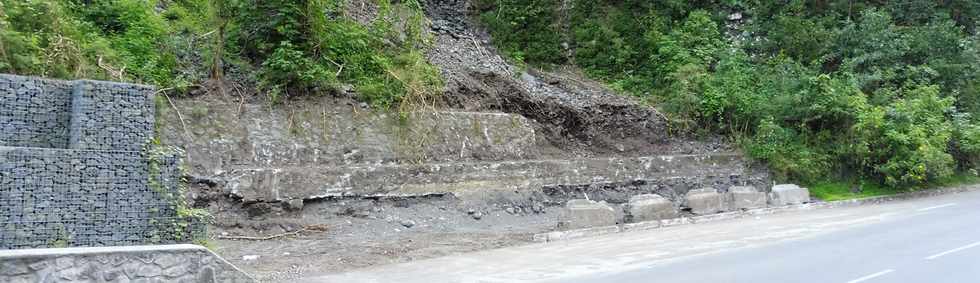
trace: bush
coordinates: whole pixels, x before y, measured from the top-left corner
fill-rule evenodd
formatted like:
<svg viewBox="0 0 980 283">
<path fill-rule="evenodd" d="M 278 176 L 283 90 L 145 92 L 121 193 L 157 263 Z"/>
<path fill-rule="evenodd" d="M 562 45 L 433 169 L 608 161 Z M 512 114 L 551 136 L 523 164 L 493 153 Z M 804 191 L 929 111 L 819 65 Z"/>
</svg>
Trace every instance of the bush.
<svg viewBox="0 0 980 283">
<path fill-rule="evenodd" d="M 563 62 L 560 44 L 559 31 L 556 27 L 558 0 L 478 0 L 475 6 L 482 12 L 480 18 L 489 28 L 495 44 L 506 55 L 515 61 L 540 65 L 555 64 Z"/>
<path fill-rule="evenodd" d="M 441 88 L 439 74 L 421 55 L 419 50 L 427 46 L 428 38 L 422 31 L 427 27 L 418 1 L 404 1 L 396 5 L 381 0 L 379 16 L 368 27 L 342 17 L 338 11 L 340 2 L 335 0 L 289 0 L 263 1 L 249 0 L 241 3 L 237 21 L 241 24 L 238 38 L 245 54 L 262 67 L 258 71 L 260 83 L 275 102 L 286 96 L 328 92 L 338 88 L 340 83 L 350 83 L 362 98 L 381 108 L 387 108 L 398 105 L 406 95 L 436 95 Z M 253 21 L 257 18 L 264 18 L 268 21 Z"/>
<path fill-rule="evenodd" d="M 876 106 L 861 115 L 856 126 L 861 133 L 862 143 L 868 146 L 863 162 L 873 169 L 872 173 L 881 178 L 886 184 L 898 186 L 916 185 L 952 175 L 955 163 L 951 155 L 946 151 L 953 134 L 953 125 L 947 116 L 953 102 L 951 98 L 939 98 L 939 86 L 915 86 L 900 90 L 900 98 L 885 106 Z"/>
</svg>

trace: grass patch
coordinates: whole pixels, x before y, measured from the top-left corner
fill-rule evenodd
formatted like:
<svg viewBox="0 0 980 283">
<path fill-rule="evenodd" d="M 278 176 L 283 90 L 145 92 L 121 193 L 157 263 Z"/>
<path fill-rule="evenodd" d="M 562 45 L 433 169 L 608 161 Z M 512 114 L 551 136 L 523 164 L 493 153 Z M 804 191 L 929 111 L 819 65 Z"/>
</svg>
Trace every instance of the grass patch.
<svg viewBox="0 0 980 283">
<path fill-rule="evenodd" d="M 832 201 L 852 199 L 888 195 L 892 195 L 908 191 L 909 190 L 887 187 L 879 184 L 862 182 L 857 184 L 848 182 L 841 182 L 836 181 L 832 182 L 827 182 L 819 183 L 809 186 L 810 195 L 825 201 Z"/>
<path fill-rule="evenodd" d="M 980 184 L 980 177 L 971 173 L 961 173 L 940 179 L 931 185 L 927 186 L 903 188 L 890 187 L 872 182 L 857 182 L 859 183 L 838 181 L 824 182 L 813 184 L 808 187 L 810 192 L 811 196 L 826 201 L 832 201 L 854 199 L 870 197 L 892 195 L 914 191 L 973 184 Z"/>
</svg>

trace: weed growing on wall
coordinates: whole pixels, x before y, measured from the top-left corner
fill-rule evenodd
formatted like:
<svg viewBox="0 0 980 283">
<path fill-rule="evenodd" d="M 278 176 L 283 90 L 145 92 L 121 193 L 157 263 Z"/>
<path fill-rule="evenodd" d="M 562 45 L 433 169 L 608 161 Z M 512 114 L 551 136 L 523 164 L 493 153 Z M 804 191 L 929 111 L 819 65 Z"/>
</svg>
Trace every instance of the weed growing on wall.
<svg viewBox="0 0 980 283">
<path fill-rule="evenodd" d="M 164 147 L 156 143 L 149 143 L 143 152 L 147 157 L 147 162 L 149 171 L 148 186 L 167 201 L 174 214 L 168 218 L 158 218 L 163 220 L 154 219 L 160 230 L 154 232 L 151 238 L 156 241 L 191 241 L 197 243 L 206 243 L 206 234 L 203 226 L 211 220 L 211 216 L 205 209 L 191 208 L 186 199 L 187 184 L 182 178 L 187 171 L 182 163 L 177 169 L 181 174 L 166 174 L 179 180 L 166 180 L 163 171 L 165 164 L 172 163 L 177 154 L 183 152 L 177 149 Z M 158 223 L 162 221 L 167 223 Z"/>
</svg>

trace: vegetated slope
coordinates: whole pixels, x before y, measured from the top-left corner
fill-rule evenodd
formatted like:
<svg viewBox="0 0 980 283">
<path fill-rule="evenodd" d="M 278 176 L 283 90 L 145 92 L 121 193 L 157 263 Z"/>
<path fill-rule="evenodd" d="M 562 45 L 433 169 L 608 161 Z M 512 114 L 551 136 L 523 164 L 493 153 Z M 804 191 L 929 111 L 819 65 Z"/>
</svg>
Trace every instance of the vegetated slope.
<svg viewBox="0 0 980 283">
<path fill-rule="evenodd" d="M 975 175 L 980 153 L 980 62 L 976 24 L 980 16 L 980 4 L 968 1 L 795 1 L 791 2 L 546 0 L 529 2 L 513 0 L 473 0 L 473 7 L 500 49 L 514 61 L 542 67 L 573 65 L 621 92 L 653 101 L 669 115 L 672 126 L 695 131 L 732 134 L 752 157 L 767 161 L 777 178 L 807 182 L 826 178 L 863 179 L 894 186 L 918 186 L 942 180 L 958 172 Z"/>
<path fill-rule="evenodd" d="M 490 110 L 521 114 L 539 123 L 538 129 L 550 142 L 563 150 L 566 157 L 569 152 L 582 156 L 637 155 L 676 152 L 686 153 L 725 150 L 724 144 L 685 142 L 683 136 L 669 131 L 666 117 L 654 108 L 644 105 L 634 98 L 619 95 L 598 83 L 585 78 L 574 70 L 543 71 L 516 67 L 503 59 L 489 43 L 489 36 L 470 20 L 471 1 L 457 0 L 440 0 L 426 2 L 426 12 L 432 20 L 432 28 L 435 38 L 432 48 L 427 54 L 430 61 L 441 69 L 446 86 L 444 98 L 450 107 L 472 110 Z"/>
<path fill-rule="evenodd" d="M 437 71 L 422 56 L 428 37 L 420 4 L 416 1 L 378 1 L 377 15 L 366 24 L 359 23 L 344 10 L 347 0 L 280 0 L 268 1 L 246 0 L 100 0 L 6 1 L 0 1 L 0 72 L 63 78 L 87 78 L 134 82 L 157 85 L 175 95 L 211 93 L 235 94 L 247 97 L 256 94 L 272 102 L 281 102 L 284 98 L 303 95 L 350 94 L 381 108 L 395 108 L 405 96 L 418 101 L 439 91 L 441 84 Z"/>
</svg>

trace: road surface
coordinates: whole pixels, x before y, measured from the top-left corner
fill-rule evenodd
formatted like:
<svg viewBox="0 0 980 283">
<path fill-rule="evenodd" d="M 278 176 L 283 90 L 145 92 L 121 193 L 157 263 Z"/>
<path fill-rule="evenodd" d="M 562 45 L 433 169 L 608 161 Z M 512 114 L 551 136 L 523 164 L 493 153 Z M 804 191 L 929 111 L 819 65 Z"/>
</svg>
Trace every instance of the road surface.
<svg viewBox="0 0 980 283">
<path fill-rule="evenodd" d="M 330 274 L 304 278 L 305 282 L 582 282 L 832 282 L 848 283 L 869 282 L 980 282 L 980 189 L 970 192 L 874 205 L 795 212 L 608 235 L 597 237 L 508 248 L 378 267 L 338 274 Z"/>
</svg>

